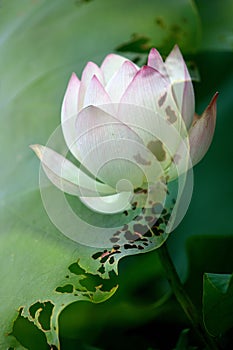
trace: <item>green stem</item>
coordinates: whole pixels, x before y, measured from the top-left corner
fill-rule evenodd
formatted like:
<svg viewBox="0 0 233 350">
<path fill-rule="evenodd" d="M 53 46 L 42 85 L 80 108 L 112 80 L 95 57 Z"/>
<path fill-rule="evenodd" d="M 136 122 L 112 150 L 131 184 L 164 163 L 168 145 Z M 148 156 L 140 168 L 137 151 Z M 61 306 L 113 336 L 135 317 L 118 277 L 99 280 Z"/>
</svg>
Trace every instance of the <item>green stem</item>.
<svg viewBox="0 0 233 350">
<path fill-rule="evenodd" d="M 206 331 L 203 324 L 202 318 L 186 292 L 183 286 L 173 263 L 169 254 L 166 243 L 165 243 L 157 250 L 163 267 L 166 273 L 166 276 L 170 284 L 174 294 L 177 300 L 181 306 L 185 313 L 188 318 L 192 324 L 196 333 L 205 345 L 208 350 L 219 350 L 219 348 L 215 341 Z"/>
</svg>

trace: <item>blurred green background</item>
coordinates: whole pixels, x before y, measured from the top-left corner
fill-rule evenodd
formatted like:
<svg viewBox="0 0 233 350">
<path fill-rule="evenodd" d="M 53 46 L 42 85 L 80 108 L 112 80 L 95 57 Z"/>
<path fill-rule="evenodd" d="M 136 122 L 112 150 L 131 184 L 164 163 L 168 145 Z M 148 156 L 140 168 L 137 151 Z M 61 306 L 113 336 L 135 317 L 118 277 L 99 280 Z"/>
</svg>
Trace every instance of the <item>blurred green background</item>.
<svg viewBox="0 0 233 350">
<path fill-rule="evenodd" d="M 61 103 L 69 77 L 74 70 L 79 77 L 87 61 L 91 60 L 99 64 L 108 53 L 117 52 L 143 63 L 150 48 L 155 46 L 165 57 L 176 42 L 180 47 L 188 65 L 198 71 L 201 80 L 194 82 L 196 98 L 196 110 L 200 115 L 215 92 L 219 91 L 217 123 L 214 139 L 207 156 L 194 169 L 195 182 L 192 201 L 184 220 L 168 240 L 169 249 L 182 279 L 197 305 L 201 308 L 203 272 L 232 274 L 233 266 L 232 204 L 233 192 L 232 182 L 233 78 L 233 3 L 229 0 L 222 1 L 152 0 L 141 1 L 137 0 L 53 0 L 1 0 L 0 5 L 0 94 L 1 138 L 0 211 L 1 225 L 0 248 L 0 327 L 0 349 L 19 349 L 42 350 L 47 349 L 45 333 L 26 318 L 18 317 L 18 309 L 43 301 L 53 300 L 53 285 L 60 285 L 67 267 L 81 255 L 87 265 L 82 248 L 57 233 L 48 220 L 40 202 L 38 187 L 38 161 L 27 146 L 33 142 L 45 144 L 50 134 L 59 123 Z M 193 334 L 184 333 L 178 343 L 180 334 L 189 324 L 170 292 L 155 250 L 149 253 L 124 258 L 119 263 L 119 277 L 113 277 L 113 285 L 118 283 L 119 287 L 115 294 L 104 303 L 94 304 L 87 301 L 76 301 L 65 294 L 57 313 L 60 326 L 59 336 L 62 350 L 84 349 L 146 349 L 193 349 L 191 345 L 199 345 Z M 233 342 L 231 331 L 233 324 L 227 323 L 224 347 L 230 349 Z M 51 311 L 46 309 L 42 316 L 44 326 L 48 321 Z M 11 336 L 5 336 L 12 328 L 19 342 Z"/>
</svg>

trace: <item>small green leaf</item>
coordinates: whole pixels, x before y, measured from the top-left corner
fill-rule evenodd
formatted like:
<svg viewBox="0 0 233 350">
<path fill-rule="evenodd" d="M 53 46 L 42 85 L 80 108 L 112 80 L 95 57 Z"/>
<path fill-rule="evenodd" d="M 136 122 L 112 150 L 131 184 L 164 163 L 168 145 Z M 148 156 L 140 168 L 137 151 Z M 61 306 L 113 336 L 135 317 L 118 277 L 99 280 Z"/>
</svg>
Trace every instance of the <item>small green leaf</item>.
<svg viewBox="0 0 233 350">
<path fill-rule="evenodd" d="M 205 273 L 204 276 L 203 303 L 203 309 L 204 319 L 205 325 L 209 333 L 215 336 L 222 334 L 233 326 L 233 275 L 227 274 L 217 274 Z"/>
</svg>

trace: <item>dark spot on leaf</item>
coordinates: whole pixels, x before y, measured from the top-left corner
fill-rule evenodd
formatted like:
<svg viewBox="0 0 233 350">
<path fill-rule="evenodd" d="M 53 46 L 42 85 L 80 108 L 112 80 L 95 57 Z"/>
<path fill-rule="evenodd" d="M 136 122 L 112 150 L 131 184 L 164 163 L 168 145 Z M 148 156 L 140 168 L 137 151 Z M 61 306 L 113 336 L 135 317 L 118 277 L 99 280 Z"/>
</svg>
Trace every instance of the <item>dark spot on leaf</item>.
<svg viewBox="0 0 233 350">
<path fill-rule="evenodd" d="M 133 227 L 134 231 L 142 235 L 147 232 L 148 228 L 146 225 L 138 224 L 134 224 Z"/>
<path fill-rule="evenodd" d="M 138 203 L 136 202 L 134 202 L 131 204 L 132 210 L 136 210 Z"/>
<path fill-rule="evenodd" d="M 114 233 L 113 236 L 117 236 L 121 234 L 121 231 L 118 231 Z"/>
<path fill-rule="evenodd" d="M 160 203 L 155 203 L 152 207 L 152 213 L 155 214 L 159 214 L 161 213 L 163 209 L 163 205 Z"/>
<path fill-rule="evenodd" d="M 161 29 L 165 29 L 166 28 L 166 24 L 163 18 L 161 17 L 156 17 L 155 20 L 156 25 L 158 25 Z"/>
<path fill-rule="evenodd" d="M 183 32 L 184 35 L 183 29 L 182 31 L 182 27 L 181 27 L 177 24 L 173 24 L 170 28 L 173 33 L 178 36 Z"/>
<path fill-rule="evenodd" d="M 141 211 L 144 215 L 146 212 L 146 210 L 143 206 Z"/>
<path fill-rule="evenodd" d="M 109 240 L 113 243 L 114 243 L 118 242 L 120 238 L 117 237 L 113 237 Z"/>
<path fill-rule="evenodd" d="M 139 238 L 138 234 L 132 233 L 130 231 L 126 231 L 124 236 L 127 240 L 132 241 L 133 241 Z"/>
<path fill-rule="evenodd" d="M 143 219 L 143 216 L 137 216 L 133 218 L 133 221 L 139 221 Z"/>
<path fill-rule="evenodd" d="M 164 161 L 166 157 L 166 153 L 163 147 L 163 143 L 159 140 L 155 140 L 157 141 L 150 141 L 147 146 L 148 148 L 154 155 L 157 159 L 159 162 Z"/>
<path fill-rule="evenodd" d="M 128 216 L 128 211 L 126 210 L 122 213 L 126 216 Z"/>
</svg>

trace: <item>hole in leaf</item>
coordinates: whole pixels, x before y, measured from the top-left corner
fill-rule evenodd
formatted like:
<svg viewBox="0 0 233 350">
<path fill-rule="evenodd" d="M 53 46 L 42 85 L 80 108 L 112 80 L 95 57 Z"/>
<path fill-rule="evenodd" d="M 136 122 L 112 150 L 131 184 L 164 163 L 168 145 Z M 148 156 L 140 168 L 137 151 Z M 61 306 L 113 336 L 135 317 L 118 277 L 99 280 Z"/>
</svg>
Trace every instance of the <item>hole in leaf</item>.
<svg viewBox="0 0 233 350">
<path fill-rule="evenodd" d="M 74 288 L 73 285 L 69 284 L 66 285 L 62 287 L 58 287 L 56 288 L 56 292 L 63 293 L 73 293 Z"/>
<path fill-rule="evenodd" d="M 78 262 L 74 262 L 76 263 L 71 264 L 68 268 L 70 272 L 77 275 L 81 275 L 85 274 L 85 270 L 79 266 Z"/>
<path fill-rule="evenodd" d="M 104 274 L 105 272 L 105 268 L 103 264 L 98 270 L 101 274 Z"/>
<path fill-rule="evenodd" d="M 114 270 L 111 270 L 109 273 L 109 279 L 104 279 L 102 278 L 98 275 L 86 274 L 87 277 L 79 282 L 84 287 L 89 291 L 91 292 L 95 292 L 96 288 L 96 287 L 101 286 L 100 290 L 101 289 L 103 291 L 110 291 L 117 283 L 117 276 Z"/>
<path fill-rule="evenodd" d="M 22 317 L 19 313 L 19 315 L 15 321 L 13 326 L 13 330 L 12 335 L 15 336 L 18 341 L 26 348 L 30 350 L 47 350 L 51 349 L 46 340 L 45 334 L 40 330 L 31 322 L 26 318 Z"/>
<path fill-rule="evenodd" d="M 43 303 L 38 302 L 34 304 L 29 308 L 29 312 L 31 316 L 31 317 L 35 318 L 35 317 L 37 310 L 41 309 L 38 319 L 39 323 L 40 323 L 43 330 L 50 330 L 50 321 L 52 313 L 54 306 L 51 302 L 47 301 Z"/>
</svg>

